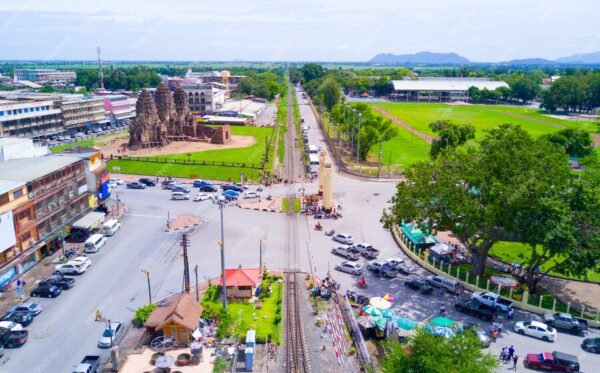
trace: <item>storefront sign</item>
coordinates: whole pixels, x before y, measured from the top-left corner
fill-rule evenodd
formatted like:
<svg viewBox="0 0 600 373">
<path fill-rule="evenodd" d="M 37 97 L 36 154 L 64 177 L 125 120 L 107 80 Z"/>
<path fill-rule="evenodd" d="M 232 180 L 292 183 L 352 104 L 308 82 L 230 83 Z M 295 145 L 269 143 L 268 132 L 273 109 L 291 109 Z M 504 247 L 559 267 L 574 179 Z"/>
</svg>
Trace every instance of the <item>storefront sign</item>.
<svg viewBox="0 0 600 373">
<path fill-rule="evenodd" d="M 7 283 L 11 281 L 17 274 L 16 268 L 14 267 L 13 267 L 1 274 L 0 275 L 0 288 L 4 287 Z"/>
</svg>

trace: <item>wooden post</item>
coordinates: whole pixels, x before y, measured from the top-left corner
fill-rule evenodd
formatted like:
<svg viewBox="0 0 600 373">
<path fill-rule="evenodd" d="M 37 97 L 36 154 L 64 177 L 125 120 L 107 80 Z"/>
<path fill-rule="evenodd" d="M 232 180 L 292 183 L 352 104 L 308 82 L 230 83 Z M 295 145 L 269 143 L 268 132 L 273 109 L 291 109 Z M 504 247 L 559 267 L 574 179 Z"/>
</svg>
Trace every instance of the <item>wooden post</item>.
<svg viewBox="0 0 600 373">
<path fill-rule="evenodd" d="M 540 297 L 539 304 L 540 309 L 542 306 L 543 297 L 545 296 L 541 295 Z"/>
<path fill-rule="evenodd" d="M 452 265 L 453 264 L 449 263 L 448 268 L 448 274 L 451 275 L 451 269 Z"/>
<path fill-rule="evenodd" d="M 582 305 L 582 308 L 580 317 L 583 318 L 584 318 L 585 306 L 586 305 Z"/>
<path fill-rule="evenodd" d="M 524 304 L 528 304 L 529 293 L 528 291 L 524 291 L 523 294 L 522 301 Z"/>
<path fill-rule="evenodd" d="M 460 267 L 457 267 L 457 277 L 460 281 Z"/>
<path fill-rule="evenodd" d="M 489 278 L 486 283 L 486 291 L 489 291 L 489 287 L 490 283 Z"/>
<path fill-rule="evenodd" d="M 509 291 L 509 297 L 512 301 L 513 288 L 511 287 Z"/>
<path fill-rule="evenodd" d="M 469 273 L 467 270 L 466 275 L 466 281 L 465 281 L 468 285 L 469 281 Z"/>
<path fill-rule="evenodd" d="M 476 278 L 476 287 L 479 287 L 479 275 L 477 275 Z"/>
<path fill-rule="evenodd" d="M 555 312 L 556 306 L 556 298 L 554 298 L 553 301 L 552 311 Z"/>
<path fill-rule="evenodd" d="M 567 309 L 566 313 L 569 313 L 571 305 L 571 304 L 570 300 L 568 303 L 567 301 Z"/>
</svg>

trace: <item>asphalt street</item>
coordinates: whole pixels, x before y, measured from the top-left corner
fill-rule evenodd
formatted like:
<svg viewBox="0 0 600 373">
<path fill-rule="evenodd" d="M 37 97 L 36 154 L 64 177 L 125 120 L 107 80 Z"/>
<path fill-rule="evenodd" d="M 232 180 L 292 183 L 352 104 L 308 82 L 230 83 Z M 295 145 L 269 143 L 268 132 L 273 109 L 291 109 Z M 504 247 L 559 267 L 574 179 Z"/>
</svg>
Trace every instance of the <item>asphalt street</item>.
<svg viewBox="0 0 600 373">
<path fill-rule="evenodd" d="M 201 217 L 205 222 L 190 232 L 189 264 L 192 270 L 197 264 L 200 280 L 218 277 L 220 270 L 220 254 L 218 248 L 220 237 L 220 222 L 219 209 L 209 201 L 171 201 L 169 192 L 156 187 L 143 190 L 127 190 L 119 186 L 119 196 L 129 206 L 121 230 L 96 254 L 91 254 L 93 265 L 87 273 L 76 278 L 76 285 L 56 299 L 39 299 L 45 309 L 28 328 L 30 332 L 29 341 L 20 349 L 6 350 L 0 361 L 0 372 L 70 372 L 86 354 L 108 356 L 108 351 L 95 347 L 105 325 L 94 321 L 94 313 L 98 309 L 110 320 L 122 320 L 129 326 L 135 310 L 149 301 L 144 270 L 150 271 L 153 302 L 183 289 L 183 261 L 179 244 L 180 232 L 165 232 L 167 216 L 193 215 Z M 321 220 L 324 230 L 333 229 L 353 235 L 356 241 L 367 241 L 381 251 L 381 258 L 400 257 L 407 259 L 396 245 L 391 235 L 379 222 L 382 213 L 395 189 L 393 182 L 366 181 L 334 173 L 333 180 L 335 200 L 342 205 L 342 220 Z M 287 267 L 288 229 L 284 214 L 241 209 L 231 204 L 224 209 L 226 267 L 257 267 L 259 263 L 259 240 L 263 241 L 263 260 L 270 269 Z M 332 270 L 335 265 L 345 259 L 330 254 L 334 242 L 322 232 L 313 229 L 316 220 L 300 215 L 296 218 L 298 256 L 295 266 L 307 272 L 316 267 L 316 274 L 322 278 L 330 271 L 342 285 L 342 291 L 355 288 L 355 277 Z M 401 312 L 419 321 L 436 315 L 443 301 L 452 318 L 465 321 L 475 321 L 469 317 L 456 313 L 451 306 L 454 300 L 449 296 L 422 296 L 404 288 L 402 278 L 383 280 L 367 274 L 368 295 L 381 295 L 391 291 L 397 298 L 393 306 Z M 560 333 L 556 343 L 551 344 L 507 332 L 489 350 L 496 356 L 502 346 L 513 344 L 521 358 L 527 353 L 557 350 L 577 355 L 583 371 L 592 372 L 600 361 L 600 357 L 580 350 L 581 337 Z M 299 93 L 300 114 L 309 127 L 309 143 L 324 147 L 314 114 Z M 315 193 L 319 185 L 315 182 L 296 183 L 295 188 L 305 188 L 305 193 Z M 284 196 L 289 193 L 289 186 L 272 186 L 273 196 Z M 410 263 L 415 272 L 410 277 L 424 276 L 426 272 L 414 263 Z M 533 315 L 518 312 L 515 319 L 537 318 Z"/>
</svg>

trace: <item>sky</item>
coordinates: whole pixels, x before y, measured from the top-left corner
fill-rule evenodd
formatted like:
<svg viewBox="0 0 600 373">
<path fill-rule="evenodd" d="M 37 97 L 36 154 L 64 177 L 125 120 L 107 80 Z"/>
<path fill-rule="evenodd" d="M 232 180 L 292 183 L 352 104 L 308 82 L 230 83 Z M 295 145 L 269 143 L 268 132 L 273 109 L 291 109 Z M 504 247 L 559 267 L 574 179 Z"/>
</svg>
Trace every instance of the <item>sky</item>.
<svg viewBox="0 0 600 373">
<path fill-rule="evenodd" d="M 493 1 L 471 0 L 383 0 L 226 0 L 218 1 L 196 0 L 0 0 L 0 60 L 92 60 L 96 58 L 96 47 L 101 46 L 104 60 L 262 61 L 367 61 L 378 53 L 455 52 L 475 62 L 494 62 L 533 57 L 552 59 L 575 54 L 600 51 L 600 5 L 597 0 L 513 0 Z"/>
</svg>

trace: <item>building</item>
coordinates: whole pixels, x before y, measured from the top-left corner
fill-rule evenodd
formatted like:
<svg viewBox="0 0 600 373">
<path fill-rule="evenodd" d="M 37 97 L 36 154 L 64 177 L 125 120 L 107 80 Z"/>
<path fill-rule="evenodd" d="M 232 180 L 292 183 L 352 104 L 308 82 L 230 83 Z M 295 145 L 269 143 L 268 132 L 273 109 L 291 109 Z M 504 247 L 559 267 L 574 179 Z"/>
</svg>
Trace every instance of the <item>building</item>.
<svg viewBox="0 0 600 373">
<path fill-rule="evenodd" d="M 31 240 L 36 240 L 37 236 L 35 228 L 29 230 L 29 224 L 32 204 L 28 204 L 28 195 L 26 185 L 23 181 L 4 180 L 0 179 L 0 290 L 19 273 L 15 264 L 10 264 L 20 252 L 22 248 L 25 250 L 29 247 Z"/>
<path fill-rule="evenodd" d="M 56 106 L 54 100 L 47 99 L 37 100 L 6 100 L 0 99 L 0 137 L 10 136 L 15 137 L 26 137 L 31 138 L 42 137 L 62 132 L 63 126 L 60 108 Z"/>
<path fill-rule="evenodd" d="M 106 115 L 111 121 L 113 123 L 121 122 L 125 120 L 134 118 L 136 115 L 135 108 L 135 104 L 131 106 L 130 100 L 127 96 L 123 95 L 108 95 L 106 96 L 102 96 L 104 103 L 104 108 Z"/>
<path fill-rule="evenodd" d="M 220 71 L 222 72 L 214 71 L 196 72 L 192 72 L 191 68 L 188 68 L 185 78 L 191 80 L 195 80 L 201 83 L 219 83 L 223 85 L 227 85 L 226 90 L 232 91 L 236 91 L 239 83 L 246 76 L 240 75 L 232 75 L 227 71 Z"/>
<path fill-rule="evenodd" d="M 184 90 L 188 97 L 188 101 L 190 109 L 193 112 L 201 114 L 212 114 L 217 112 L 225 105 L 225 87 L 218 83 L 200 83 L 187 81 L 183 81 L 178 85 Z"/>
<path fill-rule="evenodd" d="M 60 101 L 60 107 L 62 115 L 63 125 L 64 130 L 68 132 L 75 132 L 76 130 L 87 129 L 91 129 L 98 126 L 103 126 L 110 122 L 106 114 L 105 109 L 104 101 L 102 98 L 82 97 L 69 97 Z"/>
<path fill-rule="evenodd" d="M 249 299 L 253 297 L 256 291 L 256 289 L 261 283 L 262 276 L 258 268 L 247 269 L 243 268 L 237 268 L 233 269 L 225 269 L 225 273 L 227 298 L 242 299 Z M 222 281 L 220 281 L 221 287 L 222 285 Z"/>
<path fill-rule="evenodd" d="M 216 114 L 220 116 L 241 117 L 249 118 L 254 121 L 266 108 L 266 102 L 260 99 L 252 98 L 253 99 L 233 100 L 229 100 L 218 110 Z"/>
<path fill-rule="evenodd" d="M 469 100 L 468 91 L 470 87 L 476 87 L 481 90 L 486 89 L 492 91 L 501 87 L 508 87 L 508 83 L 501 81 L 494 81 L 484 78 L 420 78 L 416 79 L 409 78 L 402 80 L 392 80 L 391 83 L 393 92 L 389 96 L 391 100 L 406 101 L 436 101 L 440 102 L 457 101 L 465 101 Z"/>
<path fill-rule="evenodd" d="M 34 143 L 32 139 L 9 137 L 0 137 L 0 162 L 14 159 L 34 157 L 44 156 L 50 153 L 48 146 L 37 143 Z"/>
<path fill-rule="evenodd" d="M 90 194 L 89 201 L 89 206 L 93 208 L 100 206 L 105 206 L 105 211 L 109 206 L 105 205 L 110 202 L 109 198 L 111 193 L 108 184 L 110 177 L 110 175 L 105 163 L 102 159 L 102 155 L 99 151 L 89 148 L 86 149 L 72 148 L 55 155 L 56 156 L 61 156 L 76 157 L 83 160 L 87 187 Z"/>
<path fill-rule="evenodd" d="M 81 158 L 63 155 L 49 155 L 43 157 L 16 159 L 0 162 L 0 177 L 3 187 L 0 194 L 0 205 L 6 210 L 12 210 L 16 244 L 4 249 L 2 257 L 6 261 L 0 265 L 0 279 L 4 276 L 9 277 L 10 273 L 22 274 L 42 259 L 62 246 L 62 238 L 65 234 L 65 228 L 88 211 L 90 207 L 90 196 L 86 179 L 84 162 Z M 2 246 L 7 246 L 7 242 L 3 242 Z"/>
<path fill-rule="evenodd" d="M 185 293 L 180 293 L 160 303 L 152 312 L 146 321 L 144 326 L 149 329 L 152 334 L 162 333 L 163 337 L 173 337 L 179 345 L 186 345 L 193 340 L 192 334 L 198 327 L 200 317 L 203 309 L 192 295 Z"/>
<path fill-rule="evenodd" d="M 75 71 L 61 71 L 54 69 L 15 69 L 15 80 L 25 80 L 41 84 L 49 84 L 53 86 L 70 86 L 74 84 L 77 77 Z"/>
</svg>

